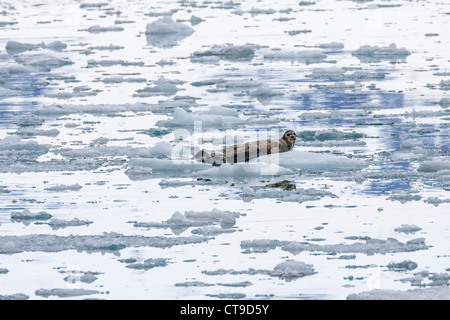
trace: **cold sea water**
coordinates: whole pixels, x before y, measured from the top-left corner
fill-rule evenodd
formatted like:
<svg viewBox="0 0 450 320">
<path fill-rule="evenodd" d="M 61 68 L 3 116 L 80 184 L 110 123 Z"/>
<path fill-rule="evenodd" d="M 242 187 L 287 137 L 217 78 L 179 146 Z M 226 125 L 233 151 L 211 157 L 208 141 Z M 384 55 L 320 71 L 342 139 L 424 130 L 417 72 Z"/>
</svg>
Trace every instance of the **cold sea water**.
<svg viewBox="0 0 450 320">
<path fill-rule="evenodd" d="M 421 0 L 204 1 L 190 0 L 171 1 L 79 0 L 68 1 L 7 0 L 0 3 L 0 299 L 449 299 L 450 259 L 450 157 L 450 80 L 449 39 L 450 2 Z M 193 154 L 202 148 L 217 150 L 225 144 L 280 137 L 288 128 L 297 132 L 294 150 L 239 164 L 216 167 L 192 161 Z"/>
</svg>

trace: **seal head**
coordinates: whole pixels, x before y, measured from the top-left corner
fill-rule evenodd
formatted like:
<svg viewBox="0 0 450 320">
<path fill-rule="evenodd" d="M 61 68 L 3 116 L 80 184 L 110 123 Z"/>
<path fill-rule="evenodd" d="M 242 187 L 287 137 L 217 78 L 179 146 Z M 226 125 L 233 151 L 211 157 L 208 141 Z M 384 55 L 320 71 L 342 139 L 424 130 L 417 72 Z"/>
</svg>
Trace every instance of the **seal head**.
<svg viewBox="0 0 450 320">
<path fill-rule="evenodd" d="M 284 140 L 288 146 L 290 151 L 291 150 L 294 146 L 296 138 L 296 133 L 292 130 L 287 130 L 284 134 L 282 138 L 282 140 Z"/>
</svg>

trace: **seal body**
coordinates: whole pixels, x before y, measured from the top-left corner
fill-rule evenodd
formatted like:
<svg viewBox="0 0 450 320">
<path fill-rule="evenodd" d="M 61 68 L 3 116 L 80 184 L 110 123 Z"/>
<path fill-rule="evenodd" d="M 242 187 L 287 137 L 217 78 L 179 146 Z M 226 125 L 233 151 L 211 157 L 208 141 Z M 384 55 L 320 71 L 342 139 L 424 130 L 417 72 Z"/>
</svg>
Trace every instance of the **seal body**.
<svg viewBox="0 0 450 320">
<path fill-rule="evenodd" d="M 277 153 L 281 153 L 289 151 L 294 147 L 296 136 L 295 131 L 289 130 L 284 133 L 283 138 L 270 140 L 261 140 L 249 142 L 242 144 L 226 147 L 219 151 L 205 150 L 206 149 L 201 150 L 194 155 L 194 157 L 197 161 L 207 163 L 214 165 L 220 165 L 224 163 L 233 163 L 246 162 L 257 157 Z"/>
</svg>

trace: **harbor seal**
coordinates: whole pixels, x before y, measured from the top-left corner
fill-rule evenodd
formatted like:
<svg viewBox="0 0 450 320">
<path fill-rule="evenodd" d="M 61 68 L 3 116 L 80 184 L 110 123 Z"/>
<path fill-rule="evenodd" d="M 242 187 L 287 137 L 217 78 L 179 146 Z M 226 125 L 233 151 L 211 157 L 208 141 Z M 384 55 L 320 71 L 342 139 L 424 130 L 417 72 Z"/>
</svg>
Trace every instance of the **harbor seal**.
<svg viewBox="0 0 450 320">
<path fill-rule="evenodd" d="M 224 163 L 232 163 L 247 162 L 252 159 L 265 155 L 286 152 L 292 150 L 295 144 L 296 134 L 293 130 L 287 130 L 280 139 L 254 141 L 243 144 L 226 147 L 219 151 L 209 150 L 203 149 L 197 152 L 193 157 L 199 162 L 211 164 L 215 166 L 219 166 Z"/>
</svg>

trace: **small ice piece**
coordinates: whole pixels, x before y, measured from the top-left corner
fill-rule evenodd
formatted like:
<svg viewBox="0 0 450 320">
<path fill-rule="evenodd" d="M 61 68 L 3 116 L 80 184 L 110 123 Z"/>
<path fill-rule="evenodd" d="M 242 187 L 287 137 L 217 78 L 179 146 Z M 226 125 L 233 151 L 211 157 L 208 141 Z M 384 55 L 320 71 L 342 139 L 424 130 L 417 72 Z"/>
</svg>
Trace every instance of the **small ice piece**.
<svg viewBox="0 0 450 320">
<path fill-rule="evenodd" d="M 392 43 L 387 47 L 382 47 L 365 45 L 360 47 L 360 48 L 352 53 L 352 55 L 357 57 L 361 62 L 369 63 L 370 62 L 379 62 L 385 60 L 390 61 L 394 61 L 399 60 L 404 61 L 411 53 L 404 48 L 397 48 L 396 44 Z"/>
<path fill-rule="evenodd" d="M 187 282 L 175 283 L 176 288 L 177 287 L 203 287 L 214 286 L 214 284 L 207 283 L 199 281 L 185 281 Z"/>
<path fill-rule="evenodd" d="M 443 108 L 447 108 L 450 107 L 450 98 L 443 98 L 439 101 L 439 105 Z"/>
<path fill-rule="evenodd" d="M 46 212 L 44 211 L 36 213 L 32 213 L 30 210 L 26 209 L 21 212 L 12 212 L 11 215 L 11 220 L 19 220 L 21 221 L 26 220 L 30 221 L 31 220 L 47 220 L 51 218 L 52 216 Z"/>
<path fill-rule="evenodd" d="M 202 176 L 225 177 L 248 177 L 269 176 L 288 175 L 294 173 L 292 170 L 278 165 L 274 163 L 260 162 L 256 163 L 239 163 L 233 164 L 225 163 L 218 167 L 212 167 L 208 169 L 198 172 L 198 175 Z"/>
<path fill-rule="evenodd" d="M 166 79 L 165 77 L 160 77 L 158 80 L 154 81 L 154 87 L 146 87 L 142 89 L 138 89 L 133 96 L 136 97 L 146 97 L 162 95 L 167 96 L 175 95 L 180 89 L 176 86 L 183 83 L 183 81 Z"/>
<path fill-rule="evenodd" d="M 127 265 L 126 267 L 129 268 L 138 270 L 142 270 L 146 271 L 153 268 L 158 267 L 164 267 L 168 265 L 167 259 L 163 258 L 150 258 L 143 261 L 145 262 L 139 263 L 132 263 Z"/>
<path fill-rule="evenodd" d="M 60 236 L 49 234 L 30 234 L 18 236 L 0 236 L 0 254 L 8 254 L 24 252 L 60 252 L 66 250 L 73 250 L 91 252 L 107 252 L 117 254 L 121 250 L 128 247 L 148 247 L 167 248 L 178 245 L 183 245 L 199 243 L 207 241 L 207 238 L 199 236 L 181 237 L 171 237 L 159 236 L 151 237 L 135 235 L 124 235 L 113 232 L 109 233 L 103 233 L 99 235 L 78 235 Z"/>
<path fill-rule="evenodd" d="M 204 234 L 211 235 L 212 233 L 217 234 L 228 232 L 227 230 L 234 226 L 236 219 L 240 214 L 236 212 L 223 211 L 215 208 L 211 211 L 186 211 L 184 215 L 177 211 L 173 214 L 171 218 L 160 223 L 158 222 L 138 222 L 134 223 L 134 227 L 155 228 L 169 228 L 177 235 L 185 231 L 191 227 L 207 227 L 219 224 L 222 229 L 206 229 L 198 230 L 196 234 Z"/>
<path fill-rule="evenodd" d="M 77 296 L 90 295 L 100 293 L 99 291 L 93 290 L 87 290 L 80 288 L 66 288 L 62 289 L 57 288 L 53 289 L 40 289 L 35 291 L 36 296 L 41 296 L 47 298 L 50 296 L 56 296 L 62 298 L 68 298 Z"/>
<path fill-rule="evenodd" d="M 322 51 L 316 50 L 290 51 L 280 50 L 282 51 L 275 51 L 264 54 L 264 58 L 268 60 L 283 60 L 292 62 L 296 61 L 300 63 L 310 64 L 323 62 L 327 56 Z"/>
<path fill-rule="evenodd" d="M 5 48 L 8 54 L 12 55 L 17 54 L 22 52 L 35 50 L 43 46 L 43 43 L 39 44 L 31 44 L 23 43 L 16 41 L 12 40 L 8 41 Z"/>
<path fill-rule="evenodd" d="M 0 300 L 28 300 L 29 298 L 29 296 L 25 294 L 21 293 L 16 293 L 18 294 L 4 295 L 0 295 Z"/>
<path fill-rule="evenodd" d="M 68 227 L 88 225 L 94 222 L 86 220 L 81 220 L 77 218 L 75 218 L 69 221 L 55 218 L 52 218 L 48 223 L 49 226 L 54 230 L 66 228 Z"/>
<path fill-rule="evenodd" d="M 66 44 L 60 41 L 55 41 L 47 44 L 43 43 L 33 44 L 23 43 L 16 41 L 11 40 L 9 41 L 8 41 L 5 48 L 8 54 L 13 55 L 28 51 L 31 51 L 41 49 L 47 49 L 55 51 L 59 51 L 59 52 L 67 48 Z"/>
<path fill-rule="evenodd" d="M 423 163 L 418 167 L 417 171 L 422 172 L 437 172 L 443 170 L 450 170 L 450 161 L 446 158 L 439 158 L 431 161 L 428 161 Z"/>
<path fill-rule="evenodd" d="M 440 199 L 437 197 L 430 197 L 423 201 L 426 203 L 432 204 L 437 207 L 438 206 L 443 203 L 450 203 L 450 199 Z"/>
<path fill-rule="evenodd" d="M 398 271 L 407 271 L 416 269 L 418 265 L 414 262 L 409 260 L 405 260 L 405 261 L 399 263 L 395 263 L 393 262 L 388 264 L 387 267 L 389 270 Z"/>
<path fill-rule="evenodd" d="M 22 91 L 17 89 L 11 89 L 0 87 L 0 100 L 12 97 L 21 96 L 26 94 Z"/>
<path fill-rule="evenodd" d="M 123 27 L 117 26 L 102 27 L 98 25 L 94 25 L 84 30 L 91 33 L 95 33 L 110 32 L 116 32 L 123 31 L 124 29 Z"/>
<path fill-rule="evenodd" d="M 61 51 L 67 48 L 67 44 L 64 43 L 60 41 L 53 41 L 53 42 L 45 44 L 44 45 L 43 47 L 46 49 L 50 49 L 51 50 L 60 52 Z"/>
<path fill-rule="evenodd" d="M 422 289 L 406 290 L 408 291 L 385 289 L 375 289 L 355 294 L 351 294 L 347 296 L 347 300 L 450 300 L 450 287 L 446 287 L 428 288 Z"/>
<path fill-rule="evenodd" d="M 45 189 L 45 190 L 52 191 L 61 192 L 69 190 L 72 191 L 78 191 L 83 187 L 78 184 L 70 185 L 68 186 L 64 184 L 58 184 L 58 185 L 51 187 Z"/>
<path fill-rule="evenodd" d="M 322 154 L 310 152 L 293 150 L 288 152 L 272 155 L 263 156 L 259 157 L 258 161 L 276 163 L 282 167 L 292 169 L 311 171 L 317 171 L 315 172 L 323 171 L 346 170 L 357 170 L 368 166 L 365 162 L 359 159 L 353 159 L 342 156 L 327 154 Z M 250 163 L 254 161 L 255 160 L 251 160 Z"/>
<path fill-rule="evenodd" d="M 273 276 L 284 278 L 287 280 L 291 280 L 297 278 L 312 275 L 316 273 L 311 265 L 300 261 L 290 260 L 289 261 L 283 262 L 277 265 L 273 270 L 271 274 Z"/>
<path fill-rule="evenodd" d="M 417 193 L 417 191 L 410 191 L 404 190 L 400 190 L 398 191 L 394 191 L 388 199 L 392 201 L 396 201 L 396 200 L 404 204 L 409 201 L 418 201 L 423 198 L 419 195 L 413 193 Z"/>
<path fill-rule="evenodd" d="M 395 229 L 394 230 L 394 231 L 409 234 L 409 233 L 414 234 L 414 233 L 419 231 L 423 229 L 414 225 L 411 225 L 405 224 Z"/>
<path fill-rule="evenodd" d="M 439 85 L 441 90 L 450 90 L 450 80 L 441 80 L 440 84 Z"/>
<path fill-rule="evenodd" d="M 250 92 L 250 96 L 260 98 L 275 97 L 273 96 L 283 95 L 283 93 L 275 91 L 270 87 L 266 84 L 263 84 L 260 86 L 255 90 Z"/>
<path fill-rule="evenodd" d="M 20 128 L 16 133 L 17 135 L 24 136 L 29 136 L 27 137 L 36 136 L 41 136 L 54 137 L 58 136 L 60 132 L 56 129 L 43 130 L 25 129 Z"/>
<path fill-rule="evenodd" d="M 335 50 L 339 50 L 344 48 L 344 44 L 343 43 L 335 42 L 331 42 L 329 43 L 319 44 L 318 47 L 322 49 Z"/>
<path fill-rule="evenodd" d="M 48 72 L 54 69 L 73 64 L 73 62 L 66 58 L 67 59 L 60 58 L 52 54 L 40 52 L 25 52 L 15 57 L 16 62 L 23 65 L 27 67 L 32 67 L 44 72 Z"/>
<path fill-rule="evenodd" d="M 204 62 L 204 58 L 211 57 L 215 57 L 219 59 L 234 60 L 251 60 L 254 58 L 256 46 L 251 44 L 243 45 L 239 45 L 228 44 L 224 45 L 216 45 L 212 46 L 209 50 L 204 51 L 200 51 L 194 52 L 191 56 L 191 60 L 194 62 Z"/>
</svg>

